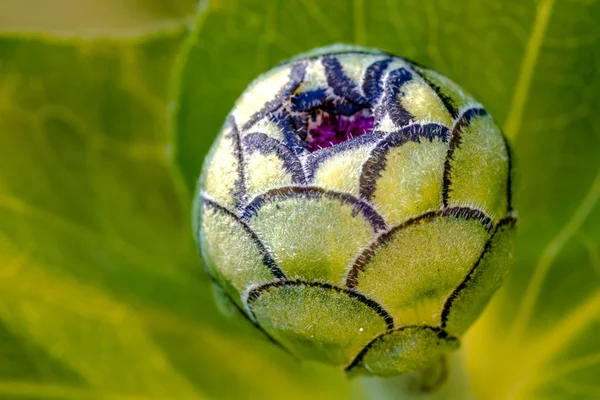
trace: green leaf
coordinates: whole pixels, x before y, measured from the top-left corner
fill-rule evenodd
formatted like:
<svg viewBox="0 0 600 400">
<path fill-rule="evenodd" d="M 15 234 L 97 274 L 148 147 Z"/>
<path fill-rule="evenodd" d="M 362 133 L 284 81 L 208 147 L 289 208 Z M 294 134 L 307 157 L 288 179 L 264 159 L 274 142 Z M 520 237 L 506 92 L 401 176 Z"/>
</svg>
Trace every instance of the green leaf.
<svg viewBox="0 0 600 400">
<path fill-rule="evenodd" d="M 473 345 L 468 348 L 470 363 L 479 367 L 473 381 L 480 381 L 480 374 L 502 376 L 502 380 L 486 389 L 495 391 L 499 399 L 510 393 L 516 398 L 591 399 L 600 397 L 600 384 L 596 378 L 600 372 L 600 344 L 596 338 L 600 323 L 600 209 L 598 200 L 600 196 L 600 125 L 593 111 L 600 106 L 600 99 L 597 94 L 600 87 L 598 50 L 600 46 L 600 38 L 593 33 L 600 10 L 598 3 L 569 4 L 542 0 L 537 7 L 505 127 L 506 131 L 513 139 L 520 173 L 517 205 L 520 215 L 520 230 L 514 272 L 490 309 L 473 333 Z M 497 358 L 497 364 L 479 368 L 487 357 Z M 490 349 L 487 356 L 477 355 L 477 350 L 483 347 Z"/>
<path fill-rule="evenodd" d="M 247 321 L 225 321 L 217 311 L 191 235 L 189 199 L 170 160 L 170 138 L 167 131 L 168 78 L 180 44 L 187 32 L 181 27 L 130 40 L 66 40 L 37 36 L 16 35 L 0 37 L 0 398 L 71 399 L 124 398 L 157 399 L 241 398 L 245 397 L 278 398 L 284 392 L 291 398 L 345 396 L 341 372 L 318 366 L 302 366 L 267 341 Z"/>
<path fill-rule="evenodd" d="M 600 343 L 596 338 L 600 323 L 600 162 L 600 123 L 594 113 L 600 106 L 600 37 L 596 27 L 600 12 L 600 3 L 590 1 L 560 2 L 551 0 L 490 2 L 464 1 L 355 0 L 350 2 L 308 0 L 303 2 L 242 0 L 214 0 L 198 21 L 196 29 L 184 46 L 172 121 L 175 134 L 175 156 L 188 191 L 193 189 L 203 158 L 237 97 L 255 76 L 294 54 L 339 41 L 380 48 L 415 60 L 452 78 L 480 100 L 500 124 L 512 143 L 516 174 L 515 205 L 520 217 L 514 271 L 480 322 L 471 330 L 463 348 L 471 389 L 479 398 L 551 398 L 588 399 L 600 397 Z"/>
</svg>

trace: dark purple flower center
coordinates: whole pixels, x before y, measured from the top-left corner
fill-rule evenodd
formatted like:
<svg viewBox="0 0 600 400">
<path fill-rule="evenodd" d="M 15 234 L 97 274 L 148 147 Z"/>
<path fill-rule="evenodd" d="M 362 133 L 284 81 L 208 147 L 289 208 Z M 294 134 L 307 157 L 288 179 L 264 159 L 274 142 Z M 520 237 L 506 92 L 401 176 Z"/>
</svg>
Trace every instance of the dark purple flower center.
<svg viewBox="0 0 600 400">
<path fill-rule="evenodd" d="M 307 129 L 307 135 L 306 140 L 308 149 L 311 153 L 322 148 L 331 147 L 372 131 L 374 122 L 374 117 L 369 109 L 362 109 L 354 114 L 348 115 L 336 114 L 321 110 L 314 113 L 309 119 Z"/>
</svg>

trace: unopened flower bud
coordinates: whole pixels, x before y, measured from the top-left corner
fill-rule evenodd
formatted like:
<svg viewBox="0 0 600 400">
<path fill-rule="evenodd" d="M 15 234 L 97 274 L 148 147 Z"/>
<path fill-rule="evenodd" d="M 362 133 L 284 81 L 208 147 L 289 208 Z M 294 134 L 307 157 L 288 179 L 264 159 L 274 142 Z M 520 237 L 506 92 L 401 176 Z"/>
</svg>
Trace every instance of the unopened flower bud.
<svg viewBox="0 0 600 400">
<path fill-rule="evenodd" d="M 237 101 L 204 164 L 196 201 L 196 233 L 207 272 L 244 313 L 275 341 L 295 355 L 344 367 L 349 373 L 390 376 L 422 369 L 446 352 L 458 348 L 461 336 L 480 314 L 507 272 L 515 218 L 511 208 L 510 153 L 502 133 L 485 109 L 448 78 L 405 59 L 375 50 L 334 45 L 293 59 L 258 77 Z"/>
</svg>

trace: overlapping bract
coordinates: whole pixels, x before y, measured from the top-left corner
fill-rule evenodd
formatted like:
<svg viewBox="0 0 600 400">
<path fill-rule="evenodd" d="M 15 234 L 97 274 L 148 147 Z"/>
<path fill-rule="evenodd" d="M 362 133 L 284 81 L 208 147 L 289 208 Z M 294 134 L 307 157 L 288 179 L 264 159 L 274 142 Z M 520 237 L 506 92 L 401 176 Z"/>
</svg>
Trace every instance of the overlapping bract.
<svg viewBox="0 0 600 400">
<path fill-rule="evenodd" d="M 403 59 L 378 51 L 359 48 L 331 47 L 289 61 L 259 77 L 238 100 L 205 163 L 197 195 L 196 232 L 207 271 L 233 302 L 265 333 L 294 354 L 342 366 L 353 373 L 388 376 L 424 368 L 446 351 L 458 348 L 459 338 L 484 308 L 507 271 L 514 220 L 511 204 L 510 155 L 503 135 L 487 112 L 449 79 Z M 297 122 L 319 107 L 341 114 L 367 110 L 374 116 L 373 131 L 313 152 Z"/>
</svg>

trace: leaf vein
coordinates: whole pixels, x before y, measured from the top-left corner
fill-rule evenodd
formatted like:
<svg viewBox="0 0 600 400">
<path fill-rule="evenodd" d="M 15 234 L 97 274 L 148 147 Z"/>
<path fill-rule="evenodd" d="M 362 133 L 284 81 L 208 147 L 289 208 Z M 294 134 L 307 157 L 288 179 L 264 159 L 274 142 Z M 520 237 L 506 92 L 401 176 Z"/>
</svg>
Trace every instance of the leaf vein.
<svg viewBox="0 0 600 400">
<path fill-rule="evenodd" d="M 504 132 L 511 141 L 515 139 L 522 124 L 524 109 L 528 96 L 531 85 L 534 70 L 535 70 L 542 43 L 546 34 L 547 27 L 552 11 L 554 4 L 554 0 L 543 0 L 538 3 L 533 27 L 527 43 L 524 56 L 522 60 L 515 89 L 504 128 Z"/>
<path fill-rule="evenodd" d="M 546 276 L 550 267 L 567 242 L 577 233 L 595 206 L 600 196 L 600 168 L 587 193 L 578 207 L 564 226 L 548 244 L 543 251 L 539 261 L 534 270 L 533 276 L 530 281 L 512 326 L 507 342 L 509 346 L 513 346 L 518 343 L 530 319 L 537 299 Z"/>
</svg>

